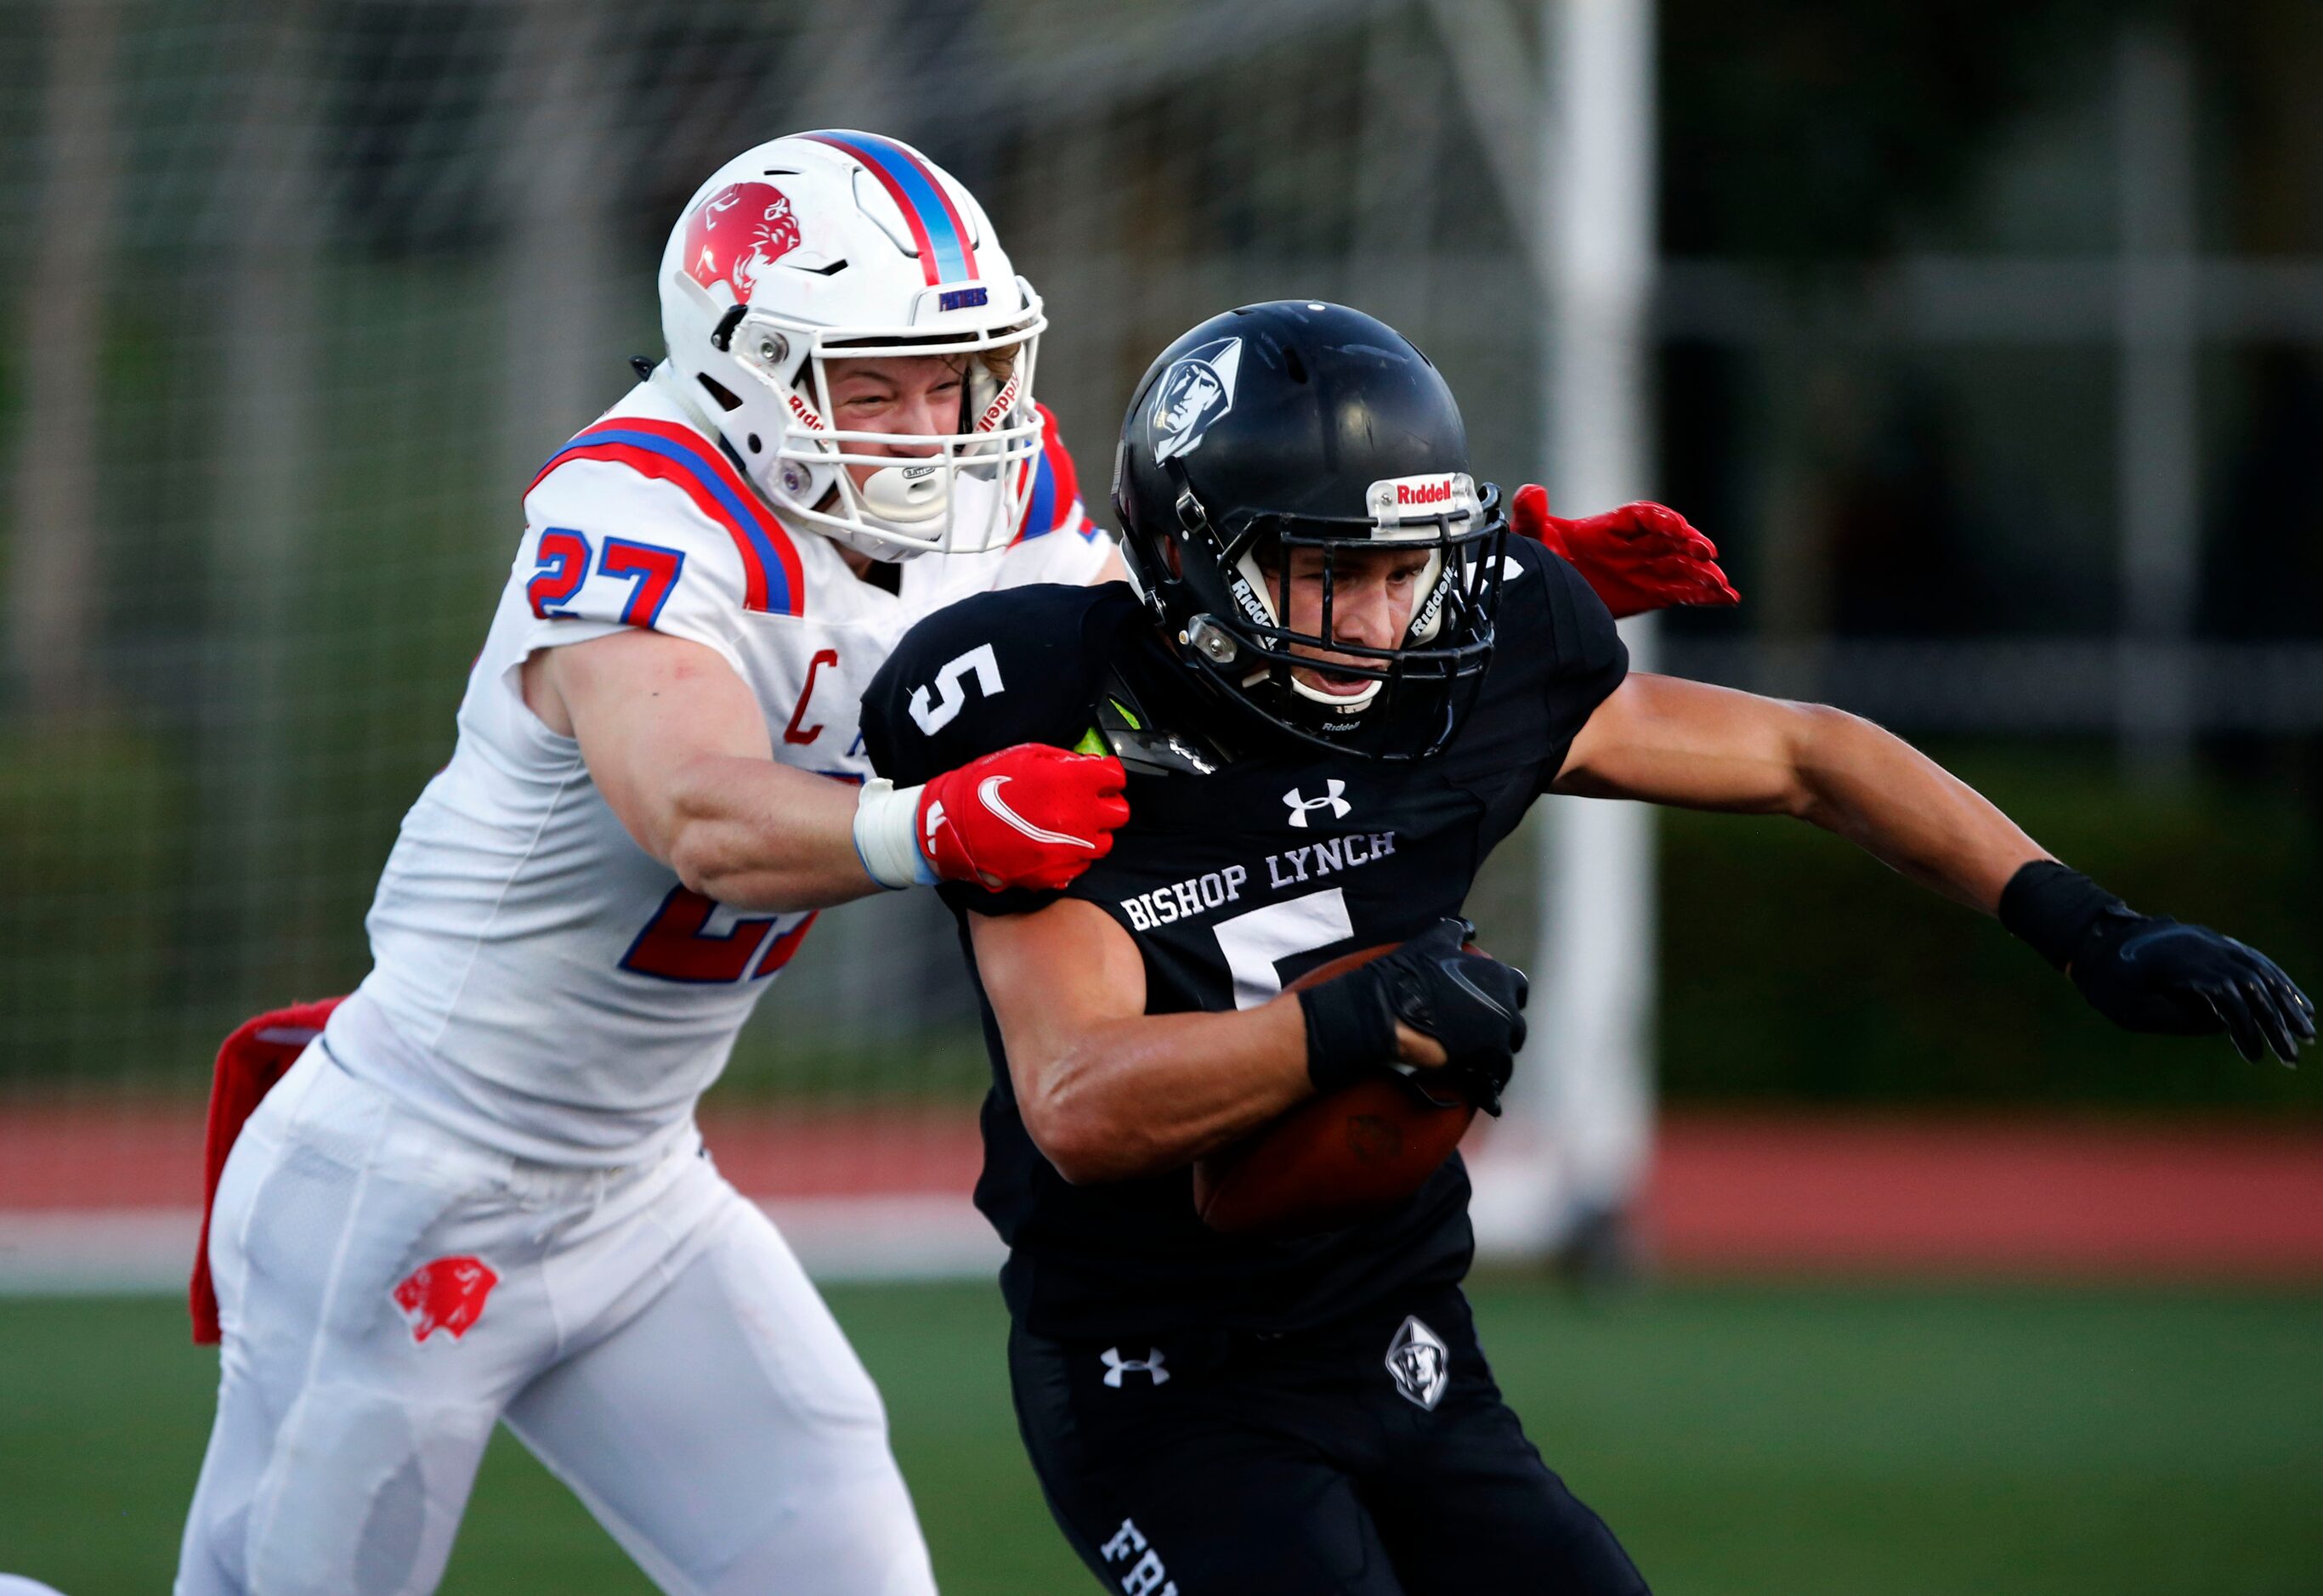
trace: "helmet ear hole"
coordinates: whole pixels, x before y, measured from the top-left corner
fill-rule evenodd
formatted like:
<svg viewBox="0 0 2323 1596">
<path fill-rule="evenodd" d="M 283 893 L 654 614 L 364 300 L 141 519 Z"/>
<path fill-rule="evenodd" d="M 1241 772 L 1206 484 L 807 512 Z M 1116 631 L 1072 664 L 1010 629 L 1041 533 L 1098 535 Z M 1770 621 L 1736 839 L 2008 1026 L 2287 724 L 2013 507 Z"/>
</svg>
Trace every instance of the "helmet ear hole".
<svg viewBox="0 0 2323 1596">
<path fill-rule="evenodd" d="M 748 435 L 747 443 L 749 452 L 755 454 L 762 452 L 762 445 L 759 436 L 754 433 Z"/>
<path fill-rule="evenodd" d="M 742 400 L 729 390 L 706 374 L 697 374 L 696 381 L 726 412 L 731 412 L 741 408 Z"/>
</svg>

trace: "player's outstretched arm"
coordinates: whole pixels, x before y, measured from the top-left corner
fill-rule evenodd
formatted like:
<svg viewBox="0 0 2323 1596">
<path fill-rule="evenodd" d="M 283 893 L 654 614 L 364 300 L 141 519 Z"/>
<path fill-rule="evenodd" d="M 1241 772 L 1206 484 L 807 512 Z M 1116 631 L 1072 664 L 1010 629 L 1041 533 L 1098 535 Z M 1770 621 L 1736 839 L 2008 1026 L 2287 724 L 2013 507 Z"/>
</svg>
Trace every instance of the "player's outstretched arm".
<svg viewBox="0 0 2323 1596">
<path fill-rule="evenodd" d="M 987 887 L 1060 888 L 1111 848 L 1111 833 L 1126 817 L 1119 764 L 1036 747 L 1005 748 L 911 788 L 877 782 L 863 789 L 776 763 L 763 714 L 744 682 L 714 648 L 639 628 L 535 654 L 523 669 L 526 701 L 552 730 L 576 738 L 592 778 L 631 837 L 693 890 L 739 909 L 783 912 L 830 906 L 888 887 L 962 879 Z M 971 795 L 1005 786 L 1005 810 Z"/>
<path fill-rule="evenodd" d="M 1988 801 L 1905 742 L 1868 721 L 1827 707 L 1790 703 L 1668 677 L 1633 674 L 1601 704 L 1575 738 L 1553 789 L 1583 795 L 1624 797 L 1700 809 L 1793 815 L 1837 832 L 1920 884 L 1992 914 L 2069 975 L 2094 1007 L 2127 1029 L 2181 1034 L 2227 1033 L 2247 1059 L 2271 1047 L 2288 1063 L 2316 1033 L 2313 1004 L 2265 957 L 2209 929 L 2135 913 L 2092 882 L 2056 862 Z"/>
<path fill-rule="evenodd" d="M 1617 619 L 1674 606 L 1732 606 L 1741 600 L 1717 563 L 1717 547 L 1674 509 L 1648 501 L 1633 502 L 1599 515 L 1568 519 L 1551 514 L 1545 488 L 1525 483 L 1512 496 L 1510 515 L 1512 532 L 1538 542 L 1570 563 Z"/>
<path fill-rule="evenodd" d="M 1035 1144 L 1067 1180 L 1079 1184 L 1125 1179 L 1183 1167 L 1322 1090 L 1399 1061 L 1431 1070 L 1448 1064 L 1446 1044 L 1461 1057 L 1460 1080 L 1471 1087 L 1484 1058 L 1497 1059 L 1494 1085 L 1506 1082 L 1508 1059 L 1522 1041 L 1522 977 L 1483 958 L 1461 956 L 1455 922 L 1434 960 L 1427 936 L 1407 944 L 1411 959 L 1388 959 L 1300 993 L 1286 993 L 1248 1010 L 1147 1014 L 1143 961 L 1129 934 L 1093 903 L 1069 898 L 1027 914 L 969 918 L 979 979 L 999 1025 L 1020 1114 Z"/>
<path fill-rule="evenodd" d="M 1777 701 L 1673 677 L 1633 673 L 1596 709 L 1576 737 L 1553 787 L 1563 793 L 1629 798 L 1704 810 L 1793 815 L 1844 836 L 1919 884 L 1987 913 L 1996 913 L 2005 885 L 2021 866 L 2048 855 L 1992 803 L 1907 744 L 1868 721 L 1826 706 Z"/>
</svg>

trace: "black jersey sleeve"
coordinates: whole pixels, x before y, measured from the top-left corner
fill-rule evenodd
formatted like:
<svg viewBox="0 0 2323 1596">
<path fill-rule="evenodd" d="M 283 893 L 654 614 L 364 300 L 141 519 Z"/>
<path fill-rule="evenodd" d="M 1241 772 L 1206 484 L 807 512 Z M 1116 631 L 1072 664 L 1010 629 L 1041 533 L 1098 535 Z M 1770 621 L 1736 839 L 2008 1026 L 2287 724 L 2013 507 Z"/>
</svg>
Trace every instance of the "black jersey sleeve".
<svg viewBox="0 0 2323 1596">
<path fill-rule="evenodd" d="M 1510 538 L 1510 573 L 1523 570 L 1512 591 L 1504 589 L 1502 647 L 1524 650 L 1538 656 L 1546 710 L 1548 752 L 1540 779 L 1544 786 L 1561 768 L 1571 741 L 1629 674 L 1629 652 L 1605 604 L 1568 561 L 1529 540 Z"/>
<path fill-rule="evenodd" d="M 1092 699 L 1084 629 L 1100 590 L 1043 583 L 979 594 L 938 610 L 911 628 L 874 677 L 866 693 L 862 720 L 867 753 L 877 773 L 901 784 L 914 784 L 997 749 L 1029 741 L 1072 747 L 1087 729 Z"/>
<path fill-rule="evenodd" d="M 1111 589 L 1042 583 L 976 595 L 933 613 L 912 627 L 874 677 L 865 695 L 861 722 L 866 752 L 876 772 L 900 785 L 917 784 L 991 752 L 1029 741 L 1071 748 L 1090 730 L 1095 676 L 1090 640 L 1119 607 Z M 987 913 L 1019 913 L 1044 905 L 1062 894 L 1024 891 L 993 893 L 970 885 L 947 884 L 939 889 L 948 903 Z"/>
</svg>

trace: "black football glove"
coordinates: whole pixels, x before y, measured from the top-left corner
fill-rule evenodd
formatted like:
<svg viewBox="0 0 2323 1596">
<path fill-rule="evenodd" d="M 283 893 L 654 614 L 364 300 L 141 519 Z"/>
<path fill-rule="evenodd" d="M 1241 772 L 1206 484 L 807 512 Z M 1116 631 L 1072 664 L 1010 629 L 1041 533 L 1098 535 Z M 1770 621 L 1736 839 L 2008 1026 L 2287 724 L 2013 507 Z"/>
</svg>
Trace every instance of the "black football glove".
<svg viewBox="0 0 2323 1596">
<path fill-rule="evenodd" d="M 2257 1062 L 2270 1047 L 2287 1066 L 2317 1034 L 2314 1004 L 2271 959 L 2209 928 L 2135 913 L 2086 877 L 2053 861 L 2038 861 L 2020 868 L 2004 892 L 1999 909 L 2003 923 L 2067 973 L 2090 1005 L 2126 1030 L 2161 1034 L 2207 1035 L 2224 1031 L 2245 1059 Z"/>
<path fill-rule="evenodd" d="M 1529 986 L 1522 972 L 1482 954 L 1464 951 L 1462 946 L 1474 929 L 1463 921 L 1446 919 L 1404 943 L 1396 951 L 1299 994 L 1308 1037 L 1308 1070 L 1318 1090 L 1331 1090 L 1382 1068 L 1404 1074 L 1430 1101 L 1446 1102 L 1428 1088 L 1438 1082 L 1452 1087 L 1477 1107 L 1494 1115 L 1528 1030 L 1522 1014 Z M 1400 1064 L 1394 1027 L 1399 1021 L 1440 1043 L 1448 1058 L 1438 1069 Z"/>
</svg>

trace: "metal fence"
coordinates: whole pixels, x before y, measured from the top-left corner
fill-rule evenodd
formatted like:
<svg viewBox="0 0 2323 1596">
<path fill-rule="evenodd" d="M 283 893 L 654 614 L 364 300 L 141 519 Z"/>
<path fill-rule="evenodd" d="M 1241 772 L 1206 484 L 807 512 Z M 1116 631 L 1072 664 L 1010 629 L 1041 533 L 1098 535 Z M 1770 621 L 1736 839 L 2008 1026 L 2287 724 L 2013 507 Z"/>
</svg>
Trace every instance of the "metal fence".
<svg viewBox="0 0 2323 1596">
<path fill-rule="evenodd" d="M 0 1083 L 194 1080 L 216 1034 L 257 1004 L 347 986 L 365 968 L 359 921 L 401 811 L 450 748 L 452 710 L 519 527 L 516 493 L 541 456 L 622 390 L 625 355 L 656 348 L 650 266 L 684 195 L 732 150 L 795 125 L 871 124 L 920 142 L 976 188 L 1051 308 L 1041 381 L 1091 488 L 1101 488 L 1121 399 L 1152 350 L 1222 305 L 1293 293 L 1349 299 L 1400 326 L 1453 375 L 1486 470 L 1511 482 L 1543 474 L 1544 212 L 1541 20 L 1501 0 L 1175 0 L 1131 9 L 1079 0 L 802 7 L 556 0 L 0 0 L 0 565 L 8 633 L 0 690 Z M 2098 126 L 2054 182 L 2101 186 L 2110 238 L 2067 255 L 1922 253 L 1880 263 L 1665 261 L 1653 300 L 1666 427 L 1662 482 L 1684 483 L 1697 442 L 1725 463 L 1701 518 L 1733 554 L 1751 602 L 1741 622 L 1676 628 L 1663 659 L 1690 673 L 1836 699 L 1916 728 L 2118 733 L 2144 770 L 2171 780 L 2203 729 L 2308 735 L 2323 727 L 2323 634 L 2204 638 L 2194 601 L 2208 483 L 2254 427 L 2239 378 L 2205 376 L 2221 348 L 2323 344 L 2323 263 L 2224 257 L 2201 245 L 2197 84 L 2172 35 L 2127 31 L 2039 112 Z M 1814 505 L 1847 442 L 1814 418 L 1832 372 L 1861 408 L 1930 381 L 1961 473 L 2017 472 L 2054 511 L 2055 547 L 1981 549 L 1975 500 L 1952 508 L 1968 574 L 2094 573 L 2111 597 L 2063 624 L 1937 637 L 1868 634 L 1833 596 L 1838 565 Z M 895 901 L 833 915 L 785 981 L 783 1065 L 763 1022 L 744 1045 L 743 1069 L 833 1091 L 917 1090 L 979 1076 L 949 931 L 932 904 Z M 2058 352 L 2037 459 L 2008 452 L 2023 385 L 1979 379 L 2028 352 Z M 1680 428 L 1705 349 L 1728 396 Z"/>
</svg>

